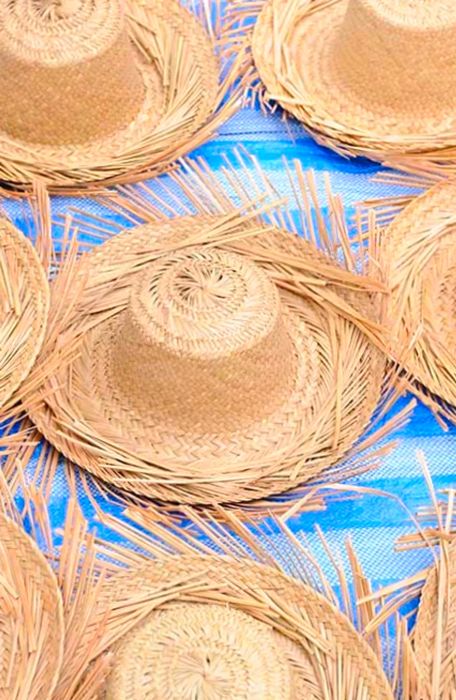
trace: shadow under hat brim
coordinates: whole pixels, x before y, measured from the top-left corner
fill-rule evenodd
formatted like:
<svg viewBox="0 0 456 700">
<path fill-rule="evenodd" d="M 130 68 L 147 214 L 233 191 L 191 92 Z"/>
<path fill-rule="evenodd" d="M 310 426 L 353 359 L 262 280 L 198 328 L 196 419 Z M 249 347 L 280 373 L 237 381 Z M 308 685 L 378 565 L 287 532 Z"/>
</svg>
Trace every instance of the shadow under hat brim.
<svg viewBox="0 0 456 700">
<path fill-rule="evenodd" d="M 325 686 L 324 677 L 333 679 L 338 662 L 353 669 L 350 675 L 353 687 L 367 700 L 392 700 L 393 696 L 387 680 L 372 650 L 343 615 L 322 596 L 311 588 L 273 568 L 247 560 L 237 561 L 226 557 L 174 556 L 155 561 L 113 576 L 104 583 L 98 598 L 96 615 L 93 620 L 94 629 L 97 620 L 109 629 L 111 615 L 114 622 L 121 611 L 125 611 L 121 626 L 116 622 L 118 633 L 109 650 L 113 655 L 112 664 L 116 664 L 115 646 L 127 634 L 133 634 L 137 625 L 154 616 L 154 608 L 158 610 L 175 602 L 180 604 L 191 603 L 224 605 L 241 611 L 267 625 L 286 640 L 294 642 L 309 659 L 309 668 L 313 669 L 299 686 L 299 698 L 314 696 L 311 691 Z M 139 612 L 139 606 L 144 606 L 144 615 Z M 131 616 L 127 612 L 129 608 L 133 610 Z"/>
<path fill-rule="evenodd" d="M 276 101 L 306 127 L 319 143 L 347 155 L 364 155 L 375 160 L 383 160 L 391 156 L 410 153 L 424 153 L 456 145 L 456 115 L 449 115 L 443 107 L 441 114 L 421 115 L 408 104 L 404 104 L 402 113 L 381 103 L 381 94 L 376 104 L 351 89 L 346 78 L 333 59 L 333 47 L 339 33 L 349 0 L 321 0 L 296 2 L 296 17 L 287 18 L 288 34 L 282 38 L 278 51 L 274 44 L 273 17 L 274 7 L 279 19 L 286 16 L 286 0 L 281 3 L 265 0 L 252 34 L 252 50 L 256 68 L 266 88 L 266 99 Z M 280 59 L 279 67 L 274 63 Z"/>
<path fill-rule="evenodd" d="M 106 361 L 109 351 L 110 334 L 127 305 L 132 282 L 158 247 L 175 247 L 191 234 L 199 234 L 206 218 L 187 217 L 138 227 L 123 233 L 93 250 L 85 259 L 88 265 L 89 299 L 100 298 L 107 311 L 84 334 L 79 358 L 43 387 L 40 400 L 29 409 L 30 416 L 47 439 L 72 461 L 116 487 L 135 494 L 175 503 L 207 504 L 246 501 L 285 491 L 313 478 L 342 458 L 359 438 L 371 419 L 382 392 L 385 358 L 352 323 L 291 292 L 282 295 L 290 320 L 289 331 L 297 351 L 297 380 L 289 399 L 270 417 L 236 434 L 192 435 L 163 425 L 159 417 L 145 417 L 112 389 L 112 382 L 106 379 Z M 291 233 L 277 229 L 272 233 L 266 230 L 261 238 L 262 246 L 268 237 L 293 255 L 328 265 L 328 258 L 308 242 Z M 347 298 L 368 317 L 372 312 L 370 296 L 361 300 L 356 293 L 347 291 Z M 81 299 L 77 324 L 83 329 L 91 319 Z M 319 356 L 314 362 L 314 378 L 307 370 L 312 352 Z M 56 381 L 62 389 L 57 394 L 51 390 Z M 101 337 L 102 347 L 93 347 Z"/>
<path fill-rule="evenodd" d="M 456 407 L 456 360 L 454 334 L 456 323 L 456 295 L 454 281 L 456 270 L 456 211 L 454 203 L 456 195 L 456 182 L 449 180 L 436 185 L 406 206 L 384 233 L 381 256 L 391 294 L 389 300 L 389 316 L 392 326 L 392 337 L 397 348 L 409 348 L 404 356 L 396 356 L 394 346 L 391 353 L 410 373 L 412 377 L 434 394 Z M 441 262 L 432 282 L 425 277 L 438 254 Z M 447 277 L 454 288 L 447 290 L 440 286 Z"/>
<path fill-rule="evenodd" d="M 0 408 L 5 405 L 28 375 L 40 351 L 44 340 L 50 300 L 49 286 L 44 269 L 31 242 L 6 219 L 0 219 L 0 254 L 2 258 L 2 298 L 7 309 L 0 310 L 0 331 L 6 336 L 2 343 L 0 365 Z M 6 283 L 11 287 L 11 300 L 7 299 Z"/>
<path fill-rule="evenodd" d="M 110 135 L 89 143 L 59 146 L 28 143 L 15 139 L 0 131 L 0 179 L 7 185 L 24 190 L 30 189 L 34 180 L 39 179 L 51 190 L 55 189 L 65 191 L 80 190 L 86 185 L 103 185 L 119 183 L 159 173 L 193 144 L 192 139 L 206 124 L 218 108 L 219 88 L 219 66 L 212 41 L 195 15 L 175 0 L 148 0 L 140 3 L 135 0 L 127 0 L 127 29 L 135 48 L 136 61 L 144 83 L 144 98 L 138 114 L 131 124 Z M 176 67 L 164 62 L 166 46 L 183 46 L 182 52 L 187 54 L 187 60 L 182 63 L 180 51 L 168 52 L 169 59 L 176 62 Z M 173 87 L 176 92 L 170 93 L 169 77 L 180 65 L 180 78 Z M 139 49 L 135 28 L 140 28 L 146 43 Z M 156 47 L 162 35 L 165 46 L 159 46 L 158 56 Z"/>
</svg>

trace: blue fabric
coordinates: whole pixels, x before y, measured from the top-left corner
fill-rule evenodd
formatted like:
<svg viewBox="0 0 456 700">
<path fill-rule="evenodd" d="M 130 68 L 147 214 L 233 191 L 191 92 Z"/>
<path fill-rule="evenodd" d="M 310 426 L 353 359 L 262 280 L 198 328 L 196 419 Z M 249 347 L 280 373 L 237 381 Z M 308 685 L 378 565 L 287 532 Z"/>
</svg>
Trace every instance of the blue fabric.
<svg viewBox="0 0 456 700">
<path fill-rule="evenodd" d="M 316 172 L 318 188 L 323 192 L 325 176 L 330 173 L 333 190 L 342 196 L 345 204 L 351 206 L 361 199 L 391 194 L 389 187 L 371 181 L 380 168 L 376 164 L 363 159 L 347 160 L 316 144 L 297 123 L 285 125 L 278 116 L 265 116 L 259 111 L 243 110 L 224 125 L 218 137 L 190 155 L 203 156 L 218 176 L 222 163 L 222 156 L 240 143 L 256 157 L 273 181 L 280 185 L 284 181 L 282 157 L 300 160 L 304 168 L 313 168 Z M 402 578 L 421 568 L 429 561 L 429 554 L 423 551 L 394 554 L 394 540 L 411 527 L 406 513 L 395 501 L 375 496 L 366 496 L 341 503 L 331 503 L 323 513 L 297 515 L 292 522 L 293 530 L 301 537 L 305 534 L 321 555 L 324 566 L 327 560 L 314 532 L 315 524 L 320 525 L 332 546 L 340 546 L 347 536 L 351 537 L 367 573 L 377 584 L 385 584 Z M 416 458 L 416 450 L 422 450 L 426 455 L 436 488 L 456 487 L 455 467 L 456 427 L 444 433 L 424 406 L 419 404 L 409 424 L 398 432 L 399 444 L 378 470 L 365 476 L 357 483 L 398 495 L 412 512 L 429 501 L 428 494 Z M 52 524 L 57 528 L 62 524 L 65 512 L 67 493 L 63 476 L 58 476 L 49 502 Z M 7 202 L 6 207 L 18 225 L 24 229 L 20 205 L 14 202 Z M 74 199 L 54 198 L 55 212 L 62 213 L 75 204 Z M 100 206 L 88 200 L 77 201 L 75 206 L 97 213 Z M 85 514 L 92 520 L 94 514 L 88 498 L 80 492 Z M 120 516 L 121 509 L 114 504 L 104 502 L 102 507 Z M 335 579 L 329 564 L 326 569 L 330 578 Z M 33 460 L 28 469 L 31 474 L 34 468 Z M 277 543 L 280 547 L 281 538 L 276 534 Z"/>
</svg>

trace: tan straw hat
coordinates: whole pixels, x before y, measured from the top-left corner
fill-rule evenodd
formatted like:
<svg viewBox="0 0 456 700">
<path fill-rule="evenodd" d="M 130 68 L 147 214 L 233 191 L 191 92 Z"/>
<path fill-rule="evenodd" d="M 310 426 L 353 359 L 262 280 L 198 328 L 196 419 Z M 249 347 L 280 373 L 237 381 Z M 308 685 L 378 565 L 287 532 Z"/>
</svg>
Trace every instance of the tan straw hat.
<svg viewBox="0 0 456 700">
<path fill-rule="evenodd" d="M 233 108 L 231 100 L 220 111 L 221 101 L 231 83 L 231 76 L 219 85 L 219 68 L 212 41 L 197 17 L 175 0 L 0 0 L 0 93 L 3 97 L 3 108 L 0 117 L 0 179 L 20 188 L 29 187 L 33 178 L 39 178 L 50 187 L 79 188 L 85 183 L 122 181 L 156 171 L 204 140 Z"/>
<path fill-rule="evenodd" d="M 446 546 L 439 563 L 431 569 L 422 592 L 414 635 L 414 647 L 423 686 L 429 689 L 427 694 L 419 695 L 425 699 L 450 700 L 456 695 L 456 665 L 455 660 L 456 638 L 456 540 Z"/>
<path fill-rule="evenodd" d="M 2 301 L 0 309 L 0 407 L 4 407 L 6 403 L 29 373 L 40 350 L 44 339 L 49 305 L 49 287 L 44 270 L 37 253 L 30 241 L 6 219 L 2 218 L 0 222 L 0 294 Z"/>
<path fill-rule="evenodd" d="M 117 638 L 110 648 L 110 670 L 98 698 L 105 700 L 150 699 L 190 700 L 197 697 L 213 700 L 244 698 L 248 700 L 319 700 L 330 696 L 353 700 L 361 697 L 367 700 L 392 700 L 392 693 L 373 651 L 341 613 L 313 589 L 273 568 L 246 560 L 240 561 L 218 557 L 176 556 L 149 563 L 114 576 L 106 582 L 98 597 L 98 612 L 91 625 L 104 618 L 106 631 L 114 627 L 113 633 Z"/>
<path fill-rule="evenodd" d="M 276 101 L 305 125 L 319 142 L 345 154 L 362 155 L 382 160 L 397 154 L 433 154 L 437 159 L 440 149 L 456 149 L 456 75 L 455 71 L 456 5 L 452 0 L 413 2 L 409 0 L 259 0 L 235 0 L 240 18 L 258 16 L 251 40 L 254 64 L 265 87 L 262 99 Z"/>
<path fill-rule="evenodd" d="M 442 399 L 451 406 L 456 406 L 456 287 L 455 283 L 456 267 L 456 181 L 447 181 L 433 187 L 406 206 L 384 233 L 384 243 L 381 255 L 381 262 L 391 290 L 389 315 L 392 326 L 393 357 L 395 347 L 409 348 L 405 357 L 395 359 L 402 360 L 410 374 L 431 393 Z"/>
<path fill-rule="evenodd" d="M 347 453 L 366 427 L 381 396 L 385 365 L 384 355 L 373 343 L 380 342 L 378 282 L 347 271 L 312 243 L 291 232 L 232 213 L 224 216 L 190 216 L 153 222 L 127 230 L 87 253 L 66 278 L 54 282 L 51 315 L 61 306 L 62 293 L 67 294 L 62 326 L 55 317 L 59 348 L 78 339 L 76 358 L 46 380 L 28 413 L 44 436 L 71 460 L 118 488 L 171 502 L 204 503 L 237 502 L 284 491 L 320 474 Z M 41 359 L 44 366 L 53 346 L 45 344 Z M 69 310 L 74 297 L 74 316 Z"/>
<path fill-rule="evenodd" d="M 50 700 L 58 678 L 63 651 L 63 615 L 61 599 L 56 579 L 45 559 L 31 539 L 10 519 L 0 512 L 0 697 L 5 699 L 28 700 Z"/>
</svg>

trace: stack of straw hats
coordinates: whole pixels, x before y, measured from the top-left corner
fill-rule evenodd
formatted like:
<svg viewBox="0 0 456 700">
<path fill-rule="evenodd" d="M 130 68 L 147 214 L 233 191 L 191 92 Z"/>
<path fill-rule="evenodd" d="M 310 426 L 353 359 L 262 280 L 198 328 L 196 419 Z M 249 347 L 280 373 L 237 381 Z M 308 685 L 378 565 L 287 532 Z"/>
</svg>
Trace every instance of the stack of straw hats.
<svg viewBox="0 0 456 700">
<path fill-rule="evenodd" d="M 28 188 L 36 177 L 54 188 L 78 188 L 94 182 L 119 182 L 156 171 L 204 140 L 233 108 L 232 99 L 222 108 L 221 101 L 232 81 L 229 75 L 222 85 L 213 42 L 195 15 L 175 0 L 37 0 L 1 0 L 0 9 L 0 94 L 7 96 L 0 118 L 0 179 L 18 188 Z"/>
<path fill-rule="evenodd" d="M 266 102 L 275 101 L 304 124 L 319 142 L 343 154 L 362 155 L 383 161 L 399 157 L 406 162 L 455 160 L 456 148 L 455 54 L 456 6 L 452 1 L 412 2 L 405 0 L 246 0 L 233 0 L 233 26 L 240 18 L 241 40 L 247 34 L 257 72 L 263 86 L 259 90 Z M 252 30 L 252 16 L 257 19 Z M 247 72 L 251 74 L 251 66 L 247 63 Z"/>
</svg>

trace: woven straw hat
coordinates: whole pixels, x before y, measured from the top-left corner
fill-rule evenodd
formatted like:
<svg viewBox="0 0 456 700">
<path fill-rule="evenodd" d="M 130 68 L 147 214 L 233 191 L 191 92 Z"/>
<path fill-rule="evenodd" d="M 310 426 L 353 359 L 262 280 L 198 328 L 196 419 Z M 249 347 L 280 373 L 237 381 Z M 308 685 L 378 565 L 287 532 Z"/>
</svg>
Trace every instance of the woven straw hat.
<svg viewBox="0 0 456 700">
<path fill-rule="evenodd" d="M 56 579 L 45 559 L 31 539 L 11 520 L 0 512 L 0 697 L 21 700 L 47 700 L 51 698 L 58 679 L 63 651 L 63 615 L 61 599 Z"/>
<path fill-rule="evenodd" d="M 346 619 L 321 594 L 273 568 L 251 562 L 214 557 L 178 556 L 155 562 L 116 575 L 106 582 L 99 596 L 98 619 L 104 618 L 109 629 L 111 616 L 123 615 L 121 637 L 111 647 L 111 668 L 99 697 L 105 700 L 166 698 L 184 700 L 199 697 L 214 700 L 245 698 L 249 700 L 298 700 L 327 698 L 330 687 L 330 677 L 337 686 L 337 668 L 343 667 L 350 679 L 351 689 L 330 689 L 341 691 L 340 697 L 384 700 L 393 698 L 388 683 L 372 650 Z"/>
<path fill-rule="evenodd" d="M 38 177 L 51 187 L 76 187 L 95 181 L 111 182 L 127 179 L 133 172 L 137 176 L 165 165 L 194 145 L 192 137 L 206 125 L 219 106 L 219 69 L 211 41 L 197 18 L 174 0 L 0 0 L 0 94 L 6 97 L 0 120 L 0 179 L 23 189 Z M 201 135 L 206 139 L 210 131 Z"/>
<path fill-rule="evenodd" d="M 246 4 L 239 0 L 240 12 L 251 16 L 259 5 L 259 15 L 252 37 L 253 60 L 265 87 L 265 100 L 276 100 L 306 126 L 319 142 L 345 154 L 364 155 L 378 159 L 397 154 L 433 152 L 456 145 L 456 108 L 455 71 L 456 4 L 450 0 L 433 0 L 429 2 L 412 2 L 408 0 L 263 0 Z"/>
<path fill-rule="evenodd" d="M 34 248 L 24 235 L 3 217 L 0 221 L 0 291 L 2 302 L 0 310 L 0 346 L 1 350 L 0 369 L 0 407 L 4 407 L 6 403 L 29 373 L 39 352 L 44 339 L 49 305 L 49 288 L 44 269 Z"/>
<path fill-rule="evenodd" d="M 231 216 L 185 217 L 141 225 L 112 238 L 85 256 L 73 272 L 73 281 L 65 281 L 54 292 L 54 307 L 59 307 L 63 290 L 73 289 L 77 301 L 74 317 L 59 333 L 59 344 L 67 336 L 80 339 L 79 357 L 44 382 L 38 399 L 28 410 L 34 422 L 47 439 L 74 462 L 118 488 L 171 502 L 196 503 L 239 502 L 286 490 L 312 478 L 339 460 L 360 436 L 369 421 L 381 395 L 385 357 L 368 338 L 368 329 L 378 321 L 376 297 L 353 287 L 360 278 L 353 274 L 347 287 L 328 281 L 348 274 L 311 243 L 287 231 Z M 41 361 L 47 361 L 45 345 Z"/>
<path fill-rule="evenodd" d="M 430 689 L 429 694 L 423 697 L 441 698 L 441 700 L 451 700 L 456 692 L 456 667 L 454 658 L 456 646 L 456 540 L 447 545 L 445 556 L 441 560 L 438 565 L 431 569 L 422 592 L 414 635 L 414 644 L 416 657 L 419 661 L 419 668 L 425 683 Z M 435 658 L 439 658 L 438 668 Z"/>
<path fill-rule="evenodd" d="M 437 185 L 411 202 L 395 219 L 385 233 L 381 260 L 391 290 L 389 314 L 392 326 L 393 356 L 395 347 L 409 348 L 405 358 L 397 358 L 403 362 L 414 378 L 433 394 L 443 399 L 452 406 L 456 406 L 456 348 L 454 331 L 456 326 L 456 212 L 454 204 L 456 193 L 456 182 L 450 181 Z"/>
</svg>

